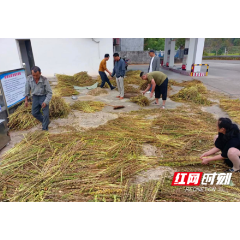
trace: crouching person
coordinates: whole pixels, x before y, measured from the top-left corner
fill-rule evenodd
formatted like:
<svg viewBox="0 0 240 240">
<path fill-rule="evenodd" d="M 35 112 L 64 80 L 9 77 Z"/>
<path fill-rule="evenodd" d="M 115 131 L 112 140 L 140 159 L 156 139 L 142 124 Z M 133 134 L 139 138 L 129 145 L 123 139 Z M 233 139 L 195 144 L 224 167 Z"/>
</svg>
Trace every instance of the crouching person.
<svg viewBox="0 0 240 240">
<path fill-rule="evenodd" d="M 212 161 L 217 160 L 224 160 L 224 161 L 231 169 L 226 170 L 226 172 L 240 172 L 240 131 L 237 125 L 232 123 L 232 121 L 228 118 L 220 118 L 217 122 L 217 126 L 218 134 L 215 138 L 215 147 L 210 150 L 206 152 L 200 157 L 202 160 L 202 164 L 207 164 Z M 213 157 L 205 158 L 218 152 L 221 151 L 221 156 L 220 154 Z"/>
<path fill-rule="evenodd" d="M 46 78 L 41 75 L 41 70 L 39 67 L 36 66 L 31 69 L 32 76 L 31 74 L 27 79 L 25 89 L 25 107 L 28 107 L 28 97 L 30 96 L 30 92 L 31 92 L 32 98 L 32 115 L 38 120 L 42 123 L 42 130 L 48 130 L 48 126 L 50 122 L 49 119 L 49 103 L 52 97 L 52 91 L 49 82 Z M 42 108 L 42 112 L 41 114 L 41 110 Z"/>
<path fill-rule="evenodd" d="M 142 72 L 140 73 L 140 77 L 148 82 L 148 86 L 143 93 L 144 95 L 151 87 L 152 84 L 152 89 L 150 95 L 151 98 L 153 95 L 154 90 L 155 92 L 155 102 L 154 104 L 158 105 L 159 103 L 159 99 L 161 96 L 162 94 L 162 100 L 163 100 L 161 109 L 165 109 L 165 105 L 167 97 L 168 83 L 168 79 L 167 75 L 162 72 L 158 71 L 154 71 L 150 73 L 146 73 Z"/>
</svg>

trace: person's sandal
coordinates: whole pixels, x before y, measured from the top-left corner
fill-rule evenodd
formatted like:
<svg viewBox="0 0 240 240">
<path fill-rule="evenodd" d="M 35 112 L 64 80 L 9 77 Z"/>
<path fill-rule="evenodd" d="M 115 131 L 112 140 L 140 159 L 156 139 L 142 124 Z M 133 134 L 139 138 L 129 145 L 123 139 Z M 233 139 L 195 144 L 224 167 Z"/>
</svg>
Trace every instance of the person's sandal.
<svg viewBox="0 0 240 240">
<path fill-rule="evenodd" d="M 228 169 L 224 172 L 228 173 L 226 172 L 233 172 L 231 173 L 236 172 L 240 172 L 240 169 L 235 171 L 232 167 L 231 169 Z"/>
<path fill-rule="evenodd" d="M 165 108 L 164 104 L 161 108 L 161 109 L 165 109 Z"/>
<path fill-rule="evenodd" d="M 153 105 L 158 105 L 158 103 L 154 102 Z"/>
</svg>

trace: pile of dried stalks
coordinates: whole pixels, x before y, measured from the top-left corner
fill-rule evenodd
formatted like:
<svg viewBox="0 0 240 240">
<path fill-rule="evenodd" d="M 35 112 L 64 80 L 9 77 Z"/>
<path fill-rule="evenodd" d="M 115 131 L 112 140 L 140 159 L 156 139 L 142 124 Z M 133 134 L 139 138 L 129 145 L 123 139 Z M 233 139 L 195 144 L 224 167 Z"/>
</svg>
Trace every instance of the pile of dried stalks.
<svg viewBox="0 0 240 240">
<path fill-rule="evenodd" d="M 126 76 L 129 77 L 131 76 L 138 77 L 140 76 L 141 70 L 129 70 L 126 72 Z"/>
<path fill-rule="evenodd" d="M 99 87 L 94 89 L 93 89 L 88 92 L 88 96 L 89 95 L 97 96 L 103 94 L 108 94 L 108 91 Z"/>
<path fill-rule="evenodd" d="M 198 84 L 202 84 L 202 82 L 198 80 L 194 80 L 186 81 L 178 82 L 174 80 L 170 79 L 168 85 L 172 86 L 171 85 L 183 87 L 187 87 L 194 86 Z"/>
<path fill-rule="evenodd" d="M 88 75 L 86 71 L 82 71 L 84 72 L 80 72 L 73 75 L 74 81 L 74 85 L 77 86 L 83 87 L 86 86 L 90 86 L 94 84 L 95 82 L 96 84 L 96 80 L 92 79 L 92 77 Z"/>
<path fill-rule="evenodd" d="M 140 85 L 139 89 L 144 91 L 148 86 L 148 82 L 146 81 L 142 81 Z"/>
<path fill-rule="evenodd" d="M 157 199 L 156 198 L 158 192 L 161 188 L 161 186 L 164 181 L 164 177 L 163 177 L 158 181 L 151 181 L 146 183 L 134 185 L 126 185 L 125 189 L 123 190 L 121 198 L 121 202 L 153 202 Z"/>
<path fill-rule="evenodd" d="M 39 124 L 39 121 L 33 117 L 31 111 L 32 104 L 30 101 L 29 104 L 27 108 L 25 107 L 24 103 L 18 107 L 16 111 L 14 113 L 9 116 L 9 121 L 8 125 L 11 130 L 26 130 L 31 128 Z M 53 95 L 49 105 L 49 112 L 50 118 L 54 119 L 55 118 L 63 118 L 67 116 L 70 112 L 70 106 L 66 103 L 64 99 L 57 95 Z"/>
<path fill-rule="evenodd" d="M 102 109 L 105 105 L 104 103 L 96 101 L 83 101 L 77 100 L 79 101 L 74 102 L 73 106 L 72 104 L 71 107 L 74 110 L 84 111 L 82 112 L 90 113 L 98 111 L 101 111 Z"/>
<path fill-rule="evenodd" d="M 150 102 L 148 98 L 141 94 L 138 95 L 138 96 L 130 98 L 130 101 L 138 104 L 139 105 L 143 107 L 145 106 L 149 106 L 150 104 Z"/>
<path fill-rule="evenodd" d="M 207 94 L 207 90 L 206 87 L 202 84 L 197 84 L 193 86 L 190 86 L 192 85 L 182 88 L 178 93 L 171 96 L 171 99 L 175 101 L 189 101 L 197 104 L 206 105 L 211 105 L 211 101 L 207 99 L 207 97 L 202 94 Z"/>
<path fill-rule="evenodd" d="M 139 89 L 134 87 L 130 85 L 126 85 L 125 83 L 124 88 L 124 92 L 127 93 L 140 93 Z"/>
<path fill-rule="evenodd" d="M 112 86 L 116 87 L 117 86 L 116 79 L 115 77 L 112 78 L 108 77 L 110 82 Z M 98 87 L 100 87 L 102 82 L 101 78 L 99 75 L 97 79 L 98 85 Z M 104 86 L 102 87 L 105 88 L 110 88 L 107 82 L 106 82 Z"/>
<path fill-rule="evenodd" d="M 224 109 L 222 110 L 225 110 L 233 120 L 234 121 L 239 124 L 240 124 L 240 100 L 238 99 L 232 100 L 234 99 L 221 99 L 220 102 L 220 107 Z"/>
<path fill-rule="evenodd" d="M 78 91 L 73 88 L 74 84 L 74 77 L 72 76 L 67 75 L 63 75 L 57 74 L 56 76 L 58 80 L 58 83 L 54 89 L 54 93 L 64 97 L 75 95 L 78 95 L 79 93 Z"/>
<path fill-rule="evenodd" d="M 9 121 L 8 126 L 10 129 L 11 130 L 26 130 L 31 128 L 35 126 L 39 123 L 39 121 L 33 117 L 31 112 L 32 104 L 33 103 L 29 103 L 27 108 L 26 109 L 24 102 L 23 104 L 19 106 L 15 112 L 9 116 Z"/>
<path fill-rule="evenodd" d="M 61 96 L 57 95 L 53 95 L 51 100 L 49 104 L 49 114 L 50 118 L 54 119 L 55 118 L 62 118 L 67 117 L 71 110 L 70 106 L 66 102 Z"/>
<path fill-rule="evenodd" d="M 213 146 L 213 137 L 216 133 L 215 129 L 216 121 L 210 113 L 203 112 L 196 106 L 190 104 L 189 108 L 179 108 L 174 110 L 162 111 L 158 109 L 134 111 L 110 121 L 105 125 L 82 132 L 76 131 L 58 134 L 52 134 L 45 132 L 36 132 L 28 135 L 17 145 L 4 155 L 0 167 L 0 201 L 155 201 L 240 201 L 240 179 L 238 174 L 233 174 L 232 180 L 236 186 L 232 187 L 228 186 L 223 187 L 226 191 L 188 193 L 182 187 L 171 187 L 172 177 L 167 177 L 160 183 L 152 182 L 138 186 L 129 186 L 128 182 L 135 176 L 145 170 L 158 166 L 172 166 L 179 172 L 221 172 L 227 168 L 220 162 L 215 162 L 208 165 L 202 165 L 199 156 Z M 161 157 L 145 155 L 142 148 L 143 144 L 150 144 L 158 149 L 160 148 L 163 156 Z M 146 116 L 155 116 L 155 119 L 150 119 Z"/>
</svg>

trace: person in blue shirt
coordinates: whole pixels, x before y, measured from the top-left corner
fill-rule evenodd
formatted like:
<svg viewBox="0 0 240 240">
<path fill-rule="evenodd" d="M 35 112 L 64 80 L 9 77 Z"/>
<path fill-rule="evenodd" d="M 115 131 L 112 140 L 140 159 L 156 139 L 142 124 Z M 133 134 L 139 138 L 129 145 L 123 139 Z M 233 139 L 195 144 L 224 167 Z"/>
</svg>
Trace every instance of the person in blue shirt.
<svg viewBox="0 0 240 240">
<path fill-rule="evenodd" d="M 120 58 L 118 53 L 114 53 L 113 57 L 115 62 L 113 71 L 111 77 L 113 77 L 116 73 L 116 80 L 119 93 L 119 97 L 118 95 L 117 98 L 122 99 L 124 99 L 124 84 L 125 66 L 125 62 L 124 60 Z"/>
</svg>

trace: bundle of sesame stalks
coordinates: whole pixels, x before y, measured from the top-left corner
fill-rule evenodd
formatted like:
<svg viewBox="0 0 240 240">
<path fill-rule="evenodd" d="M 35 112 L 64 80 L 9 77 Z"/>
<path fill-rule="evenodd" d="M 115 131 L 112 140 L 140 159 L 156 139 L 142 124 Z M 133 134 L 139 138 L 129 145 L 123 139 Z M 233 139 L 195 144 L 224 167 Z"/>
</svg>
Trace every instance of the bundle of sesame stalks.
<svg viewBox="0 0 240 240">
<path fill-rule="evenodd" d="M 146 183 L 133 185 L 126 185 L 125 189 L 122 192 L 121 201 L 124 202 L 154 202 L 156 199 L 157 194 L 160 189 L 162 184 L 164 180 L 164 176 L 158 181 L 150 181 Z"/>
<path fill-rule="evenodd" d="M 98 111 L 101 111 L 102 109 L 105 105 L 104 103 L 96 101 L 81 101 L 80 100 L 76 101 L 73 105 L 72 103 L 71 107 L 74 111 L 75 110 L 84 111 L 82 112 L 90 113 Z"/>
<path fill-rule="evenodd" d="M 108 76 L 108 78 L 112 86 L 116 87 L 117 86 L 116 79 L 115 77 L 111 78 Z M 100 87 L 102 82 L 102 80 L 100 76 L 99 75 L 97 79 L 98 85 L 98 87 Z M 102 87 L 105 88 L 110 88 L 108 83 L 106 82 L 104 86 Z"/>
<path fill-rule="evenodd" d="M 142 81 L 139 88 L 141 90 L 145 90 L 148 86 L 148 82 L 146 81 Z"/>
<path fill-rule="evenodd" d="M 61 96 L 57 95 L 53 95 L 51 100 L 49 104 L 49 115 L 51 119 L 58 118 L 63 118 L 67 117 L 71 110 L 70 106 L 66 102 Z"/>
<path fill-rule="evenodd" d="M 240 100 L 238 99 L 221 99 L 220 102 L 220 107 L 227 112 L 232 119 L 234 121 L 239 124 L 240 124 Z"/>
<path fill-rule="evenodd" d="M 168 85 L 171 85 L 183 87 L 188 87 L 195 86 L 199 84 L 202 84 L 202 82 L 198 80 L 193 79 L 195 80 L 186 81 L 178 82 L 174 80 L 170 79 Z"/>
<path fill-rule="evenodd" d="M 150 104 L 150 100 L 148 98 L 141 94 L 137 95 L 139 96 L 132 97 L 131 96 L 130 101 L 136 103 L 141 106 L 143 107 L 145 106 L 149 106 Z"/>
<path fill-rule="evenodd" d="M 57 74 L 56 76 L 58 80 L 58 82 L 56 86 L 53 90 L 54 93 L 64 97 L 75 95 L 78 95 L 79 93 L 78 91 L 74 89 L 74 77 L 72 76 L 67 75 L 63 75 Z"/>
<path fill-rule="evenodd" d="M 129 84 L 133 84 L 140 85 L 142 81 L 142 78 L 141 80 L 140 75 L 141 71 L 137 70 L 138 71 L 130 70 L 126 72 L 126 77 L 124 79 L 124 83 Z"/>
<path fill-rule="evenodd" d="M 140 76 L 141 70 L 129 70 L 126 72 L 126 75 L 127 77 L 131 76 L 138 77 Z"/>
<path fill-rule="evenodd" d="M 215 186 L 217 190 L 213 192 L 186 192 L 184 187 L 171 187 L 172 176 L 163 177 L 160 172 L 159 182 L 149 182 L 140 186 L 131 184 L 133 178 L 136 185 L 136 175 L 141 175 L 148 169 L 154 169 L 159 166 L 166 166 L 180 172 L 223 172 L 226 168 L 220 160 L 208 165 L 201 164 L 200 155 L 214 146 L 213 139 L 215 132 L 216 121 L 210 113 L 202 112 L 200 108 L 193 104 L 186 108 L 179 108 L 161 112 L 157 109 L 148 110 L 144 109 L 123 114 L 118 118 L 96 128 L 87 130 L 83 132 L 73 131 L 58 134 L 38 131 L 26 135 L 24 139 L 2 157 L 0 168 L 0 201 L 33 201 L 60 202 L 73 201 L 77 202 L 84 201 L 173 201 L 240 201 L 240 179 L 237 173 L 232 175 L 233 186 Z M 144 144 L 148 144 L 162 151 L 162 156 L 147 156 L 143 150 Z M 152 115 L 156 118 L 147 118 Z"/>
<path fill-rule="evenodd" d="M 140 90 L 139 89 L 134 87 L 130 85 L 125 84 L 124 87 L 124 92 L 127 93 L 140 93 Z"/>
<path fill-rule="evenodd" d="M 93 78 L 86 73 L 88 72 L 82 71 L 84 72 L 80 72 L 73 75 L 74 81 L 74 85 L 77 86 L 83 87 L 86 86 L 90 86 L 94 84 L 95 82 L 96 84 L 96 80 L 92 79 Z"/>
<path fill-rule="evenodd" d="M 20 105 L 14 113 L 9 116 L 9 121 L 8 126 L 10 129 L 11 130 L 26 130 L 31 128 L 37 125 L 40 122 L 35 118 L 34 118 L 31 112 L 32 107 L 32 103 L 29 102 L 28 107 L 25 107 L 25 104 Z"/>
<path fill-rule="evenodd" d="M 89 95 L 97 96 L 103 94 L 108 94 L 108 91 L 105 89 L 103 89 L 99 87 L 94 89 L 93 89 L 88 92 L 88 96 Z"/>
<path fill-rule="evenodd" d="M 211 105 L 212 101 L 208 100 L 206 96 L 203 95 L 207 93 L 207 91 L 206 87 L 202 84 L 197 84 L 193 86 L 190 86 L 192 85 L 182 88 L 178 93 L 171 96 L 171 99 L 175 101 L 188 101 L 201 105 Z"/>
<path fill-rule="evenodd" d="M 35 126 L 40 123 L 36 118 L 34 118 L 31 112 L 32 104 L 33 103 L 29 102 L 27 107 L 25 107 L 25 104 L 20 105 L 14 113 L 9 116 L 9 121 L 8 125 L 11 130 L 26 130 L 31 128 Z M 57 95 L 53 95 L 53 96 L 49 104 L 49 115 L 51 119 L 58 118 L 63 118 L 67 116 L 70 112 L 70 106 L 66 103 L 64 99 Z"/>
</svg>

